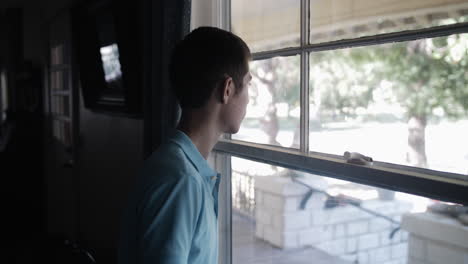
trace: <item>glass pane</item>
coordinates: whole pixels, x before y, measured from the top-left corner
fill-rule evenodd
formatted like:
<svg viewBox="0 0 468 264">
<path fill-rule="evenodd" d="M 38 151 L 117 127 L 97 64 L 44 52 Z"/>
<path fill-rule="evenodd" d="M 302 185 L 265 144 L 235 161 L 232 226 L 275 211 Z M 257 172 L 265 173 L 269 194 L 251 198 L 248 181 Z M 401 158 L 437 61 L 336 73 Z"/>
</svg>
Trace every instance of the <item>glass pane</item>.
<svg viewBox="0 0 468 264">
<path fill-rule="evenodd" d="M 277 57 L 270 59 L 251 62 L 250 71 L 253 77 L 249 90 L 250 98 L 246 116 L 238 133 L 233 135 L 233 139 L 243 140 L 258 143 L 297 148 L 299 147 L 300 102 L 299 98 L 300 94 L 300 77 L 299 73 L 300 67 L 300 60 L 299 56 L 293 56 L 289 57 Z"/>
<path fill-rule="evenodd" d="M 52 128 L 53 136 L 58 139 L 59 137 L 60 139 L 59 125 L 60 125 L 58 120 L 53 120 L 52 123 Z"/>
<path fill-rule="evenodd" d="M 62 70 L 54 70 L 50 72 L 51 74 L 51 87 L 52 91 L 67 90 L 69 89 L 69 86 L 67 82 L 68 81 L 67 78 L 66 72 Z"/>
<path fill-rule="evenodd" d="M 231 2 L 231 23 L 232 31 L 243 39 L 249 46 L 252 52 L 262 51 L 295 46 L 300 46 L 300 0 L 277 0 L 273 1 L 261 0 L 237 0 Z"/>
<path fill-rule="evenodd" d="M 66 146 L 70 146 L 71 144 L 71 126 L 69 122 L 61 120 L 54 119 L 52 122 L 52 128 L 53 136 L 60 142 Z"/>
<path fill-rule="evenodd" d="M 70 116 L 70 109 L 69 100 L 69 96 L 54 96 L 53 94 L 51 102 L 52 105 L 51 106 L 53 114 L 56 115 L 68 117 Z"/>
<path fill-rule="evenodd" d="M 366 0 L 310 0 L 310 42 L 315 43 L 346 39 L 407 30 L 419 29 L 468 21 L 468 3 L 464 0 L 376 0 L 372 1 Z"/>
<path fill-rule="evenodd" d="M 120 102 L 124 101 L 123 93 L 124 95 L 121 67 L 119 59 L 119 49 L 116 43 L 110 45 L 102 47 L 100 49 L 102 64 L 105 76 L 105 80 L 107 85 L 107 89 L 103 90 L 101 95 L 101 99 L 113 101 Z"/>
<path fill-rule="evenodd" d="M 1 100 L 0 104 L 1 108 L 0 109 L 0 123 L 4 122 L 6 119 L 6 112 L 9 107 L 8 104 L 8 97 L 7 82 L 7 78 L 6 71 L 1 71 L 0 78 L 0 96 Z"/>
<path fill-rule="evenodd" d="M 50 53 L 51 51 L 50 55 L 51 65 L 59 65 L 64 63 L 63 60 L 63 45 L 59 45 L 52 47 Z"/>
<path fill-rule="evenodd" d="M 310 151 L 343 155 L 345 151 L 358 152 L 371 157 L 375 160 L 463 174 L 468 174 L 468 75 L 468 33 L 452 36 L 375 46 L 311 53 L 310 58 Z"/>
<path fill-rule="evenodd" d="M 330 263 L 336 264 L 365 263 L 431 263 L 428 259 L 434 260 L 433 254 L 428 250 L 417 250 L 418 247 L 437 248 L 440 255 L 447 256 L 444 263 L 463 263 L 467 242 L 466 235 L 468 231 L 462 223 L 466 207 L 434 200 L 424 197 L 309 174 L 232 157 L 232 258 L 234 264 L 243 264 Z M 456 211 L 461 213 L 449 213 Z"/>
</svg>

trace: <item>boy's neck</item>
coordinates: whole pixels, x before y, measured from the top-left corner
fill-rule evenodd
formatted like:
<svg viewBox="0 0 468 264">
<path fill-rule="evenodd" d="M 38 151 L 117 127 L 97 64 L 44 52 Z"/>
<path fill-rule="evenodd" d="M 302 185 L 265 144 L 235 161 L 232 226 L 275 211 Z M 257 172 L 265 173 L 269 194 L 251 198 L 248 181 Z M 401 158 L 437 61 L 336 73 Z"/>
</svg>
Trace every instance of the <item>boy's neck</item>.
<svg viewBox="0 0 468 264">
<path fill-rule="evenodd" d="M 210 116 L 202 113 L 194 113 L 186 114 L 188 113 L 183 113 L 180 121 L 177 127 L 180 131 L 184 132 L 191 140 L 203 157 L 207 159 L 214 146 L 217 142 L 222 133 L 219 132 L 215 122 L 210 121 Z"/>
</svg>

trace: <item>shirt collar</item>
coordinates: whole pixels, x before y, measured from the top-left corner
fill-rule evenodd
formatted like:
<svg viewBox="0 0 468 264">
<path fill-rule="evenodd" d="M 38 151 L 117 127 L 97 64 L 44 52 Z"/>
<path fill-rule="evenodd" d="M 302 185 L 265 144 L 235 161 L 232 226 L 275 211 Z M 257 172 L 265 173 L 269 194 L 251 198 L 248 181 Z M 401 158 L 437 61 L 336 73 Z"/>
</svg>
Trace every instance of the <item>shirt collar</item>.
<svg viewBox="0 0 468 264">
<path fill-rule="evenodd" d="M 188 158 L 192 163 L 200 174 L 205 177 L 209 177 L 216 176 L 217 172 L 212 169 L 207 161 L 201 154 L 192 141 L 185 133 L 179 130 L 174 129 L 171 136 L 169 140 L 175 143 L 180 146 Z"/>
</svg>

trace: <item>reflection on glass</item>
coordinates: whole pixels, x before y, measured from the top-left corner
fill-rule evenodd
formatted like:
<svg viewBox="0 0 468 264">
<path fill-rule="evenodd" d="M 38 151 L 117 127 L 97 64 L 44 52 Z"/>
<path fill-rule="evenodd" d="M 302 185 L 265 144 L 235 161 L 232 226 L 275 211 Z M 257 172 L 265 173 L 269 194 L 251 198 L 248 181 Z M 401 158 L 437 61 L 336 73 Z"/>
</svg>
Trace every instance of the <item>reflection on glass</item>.
<svg viewBox="0 0 468 264">
<path fill-rule="evenodd" d="M 250 263 L 254 264 L 313 263 L 318 260 L 322 263 L 413 263 L 414 254 L 407 254 L 416 247 L 425 242 L 427 247 L 436 247 L 442 251 L 446 250 L 456 257 L 466 253 L 466 240 L 453 237 L 457 232 L 451 233 L 442 230 L 458 230 L 467 234 L 462 222 L 461 206 L 442 202 L 423 197 L 330 178 L 313 175 L 233 157 L 231 160 L 232 168 L 232 249 L 233 263 L 238 264 Z M 424 260 L 432 257 L 428 251 L 420 251 L 416 258 Z M 460 209 L 460 213 L 448 214 L 455 208 Z M 450 259 L 446 259 L 447 263 L 462 263 Z M 440 237 L 445 242 L 440 244 Z"/>
<path fill-rule="evenodd" d="M 54 90 L 68 90 L 69 87 L 65 80 L 65 71 L 63 70 L 54 70 L 52 71 L 51 72 L 51 89 Z"/>
<path fill-rule="evenodd" d="M 377 34 L 424 28 L 435 26 L 451 24 L 468 21 L 468 3 L 464 0 L 387 0 L 365 1 L 343 0 L 310 0 L 310 42 L 315 43 L 368 36 Z"/>
<path fill-rule="evenodd" d="M 468 174 L 468 86 L 468 34 L 462 34 L 443 37 L 376 46 L 311 53 L 310 61 L 310 150 L 340 155 L 347 151 L 359 152 L 376 160 L 381 161 L 464 174 Z"/>
<path fill-rule="evenodd" d="M 64 63 L 63 60 L 63 45 L 58 45 L 53 47 L 52 47 L 50 51 L 50 56 L 51 65 L 59 65 Z"/>
<path fill-rule="evenodd" d="M 273 1 L 261 0 L 239 0 L 237 1 L 231 1 L 231 17 L 232 31 L 243 39 L 249 46 L 253 52 L 296 46 L 300 45 L 300 0 L 277 0 Z"/>
<path fill-rule="evenodd" d="M 54 119 L 52 123 L 53 136 L 60 142 L 66 146 L 70 146 L 71 144 L 71 126 L 69 122 L 67 121 L 62 120 Z"/>
<path fill-rule="evenodd" d="M 299 56 L 294 56 L 290 57 L 276 57 L 271 59 L 251 62 L 250 71 L 253 77 L 249 91 L 250 99 L 246 115 L 239 132 L 231 137 L 234 139 L 286 147 L 299 148 L 299 133 L 300 113 L 299 96 L 300 92 L 299 85 L 300 81 L 299 72 Z"/>
<path fill-rule="evenodd" d="M 103 99 L 113 101 L 123 101 L 122 94 L 123 88 L 121 67 L 119 59 L 119 52 L 117 44 L 114 44 L 106 46 L 100 48 L 102 63 L 105 76 L 105 80 L 107 84 L 107 88 L 100 97 Z"/>
<path fill-rule="evenodd" d="M 67 96 L 52 96 L 51 99 L 52 99 L 51 103 L 51 107 L 53 112 L 53 114 L 60 116 L 67 117 L 70 115 L 69 102 L 69 97 Z"/>
<path fill-rule="evenodd" d="M 2 71 L 0 77 L 0 83 L 1 95 L 0 93 L 1 101 L 1 105 L 0 114 L 1 114 L 0 118 L 1 122 L 4 122 L 5 121 L 7 117 L 6 112 L 8 108 L 8 96 L 7 85 L 6 72 L 4 71 Z"/>
<path fill-rule="evenodd" d="M 105 78 L 106 82 L 111 83 L 121 78 L 122 74 L 119 59 L 119 53 L 117 44 L 113 44 L 108 46 L 102 47 L 100 48 L 101 58 L 103 63 L 103 67 L 105 75 Z"/>
</svg>

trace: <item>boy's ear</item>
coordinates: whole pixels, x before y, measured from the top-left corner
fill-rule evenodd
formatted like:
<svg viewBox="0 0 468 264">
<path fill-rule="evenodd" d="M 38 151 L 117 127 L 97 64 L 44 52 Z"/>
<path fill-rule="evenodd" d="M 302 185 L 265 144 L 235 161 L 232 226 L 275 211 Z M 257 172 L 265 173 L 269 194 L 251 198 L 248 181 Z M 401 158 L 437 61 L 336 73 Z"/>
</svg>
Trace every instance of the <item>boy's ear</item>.
<svg viewBox="0 0 468 264">
<path fill-rule="evenodd" d="M 232 77 L 227 77 L 223 83 L 221 91 L 221 103 L 223 104 L 227 104 L 230 98 L 233 96 L 234 92 L 234 83 Z"/>
</svg>

